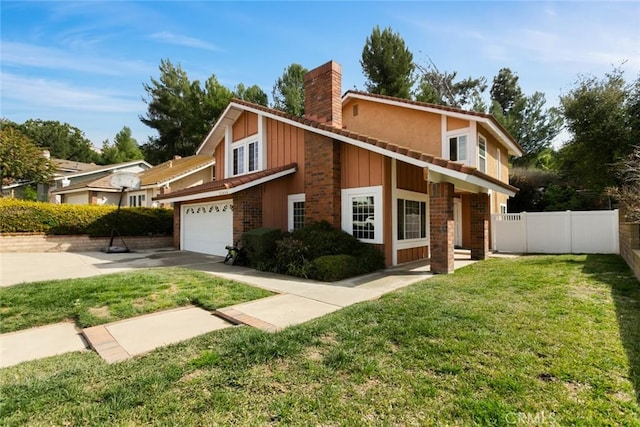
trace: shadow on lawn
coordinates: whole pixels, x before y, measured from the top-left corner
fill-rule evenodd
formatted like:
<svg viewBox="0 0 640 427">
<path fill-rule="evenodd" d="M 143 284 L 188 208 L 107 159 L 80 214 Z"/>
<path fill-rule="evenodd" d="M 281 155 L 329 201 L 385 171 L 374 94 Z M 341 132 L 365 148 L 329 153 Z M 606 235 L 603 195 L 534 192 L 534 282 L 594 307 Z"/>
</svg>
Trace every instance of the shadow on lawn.
<svg viewBox="0 0 640 427">
<path fill-rule="evenodd" d="M 640 405 L 640 284 L 622 258 L 616 255 L 587 255 L 585 262 L 583 272 L 610 286 L 616 310 L 617 319 L 623 344 L 629 361 L 630 369 L 630 377 L 636 391 L 636 399 Z"/>
</svg>

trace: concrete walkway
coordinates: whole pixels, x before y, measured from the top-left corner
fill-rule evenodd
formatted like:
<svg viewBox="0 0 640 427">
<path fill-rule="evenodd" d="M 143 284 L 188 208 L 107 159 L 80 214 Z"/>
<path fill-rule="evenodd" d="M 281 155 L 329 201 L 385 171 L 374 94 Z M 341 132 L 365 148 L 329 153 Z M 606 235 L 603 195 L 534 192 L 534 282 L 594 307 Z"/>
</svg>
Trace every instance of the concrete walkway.
<svg viewBox="0 0 640 427">
<path fill-rule="evenodd" d="M 427 262 L 412 264 L 334 283 L 325 283 L 262 272 L 242 267 L 233 267 L 222 264 L 220 257 L 169 250 L 155 250 L 129 254 L 75 253 L 0 254 L 2 276 L 0 282 L 4 286 L 37 280 L 33 278 L 59 279 L 80 277 L 152 267 L 181 266 L 207 272 L 217 276 L 249 284 L 276 292 L 278 295 L 221 309 L 214 313 L 195 307 L 188 307 L 151 314 L 79 331 L 69 322 L 0 335 L 0 367 L 12 366 L 20 362 L 93 347 L 109 364 L 151 351 L 157 347 L 182 341 L 206 333 L 241 323 L 272 332 L 319 317 L 356 303 L 378 298 L 382 295 L 433 276 Z M 457 253 L 455 264 L 456 269 L 471 263 L 467 253 Z M 52 266 L 48 271 L 31 272 L 33 265 Z"/>
</svg>

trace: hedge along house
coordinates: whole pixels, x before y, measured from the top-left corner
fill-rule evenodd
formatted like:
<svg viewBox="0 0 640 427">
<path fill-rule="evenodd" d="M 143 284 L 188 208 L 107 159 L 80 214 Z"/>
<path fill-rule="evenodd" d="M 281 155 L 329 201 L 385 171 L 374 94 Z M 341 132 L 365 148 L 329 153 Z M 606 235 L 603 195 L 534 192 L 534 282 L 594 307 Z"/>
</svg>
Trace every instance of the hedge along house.
<svg viewBox="0 0 640 427">
<path fill-rule="evenodd" d="M 455 238 L 470 248 L 472 259 L 484 259 L 489 253 L 489 217 L 493 207 L 498 208 L 518 190 L 508 184 L 508 155 L 522 155 L 521 149 L 492 116 L 427 104 L 351 91 L 341 97 L 341 66 L 332 60 L 305 75 L 305 118 L 297 118 L 276 110 L 233 99 L 198 149 L 198 153 L 215 157 L 216 180 L 202 185 L 157 196 L 158 201 L 174 203 L 175 246 L 187 250 L 223 255 L 225 245 L 238 240 L 243 232 L 260 227 L 276 227 L 286 230 L 296 229 L 309 222 L 324 220 L 364 241 L 379 246 L 389 266 L 430 257 L 431 271 L 438 273 L 453 272 Z"/>
</svg>

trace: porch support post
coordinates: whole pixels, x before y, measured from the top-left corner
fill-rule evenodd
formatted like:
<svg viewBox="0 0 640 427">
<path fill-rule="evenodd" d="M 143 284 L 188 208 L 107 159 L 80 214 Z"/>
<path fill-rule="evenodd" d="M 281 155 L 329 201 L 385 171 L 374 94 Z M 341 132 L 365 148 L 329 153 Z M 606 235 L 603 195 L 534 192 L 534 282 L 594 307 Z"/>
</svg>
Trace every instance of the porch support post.
<svg viewBox="0 0 640 427">
<path fill-rule="evenodd" d="M 477 193 L 471 195 L 471 260 L 482 260 L 487 259 L 489 251 L 489 195 L 485 193 Z"/>
<path fill-rule="evenodd" d="M 442 182 L 440 183 L 431 183 L 429 192 L 430 202 L 430 235 L 431 257 L 430 261 L 431 271 L 436 274 L 448 274 L 454 272 L 454 185 L 450 183 Z"/>
<path fill-rule="evenodd" d="M 174 202 L 173 205 L 173 247 L 177 250 L 181 250 L 181 232 L 182 234 L 181 227 L 181 202 Z"/>
</svg>

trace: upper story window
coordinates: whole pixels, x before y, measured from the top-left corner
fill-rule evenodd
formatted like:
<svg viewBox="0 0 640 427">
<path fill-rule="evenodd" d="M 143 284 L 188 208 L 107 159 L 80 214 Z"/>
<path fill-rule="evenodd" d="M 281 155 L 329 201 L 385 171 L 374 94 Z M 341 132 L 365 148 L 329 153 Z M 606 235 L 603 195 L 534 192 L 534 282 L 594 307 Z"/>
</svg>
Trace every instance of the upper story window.
<svg viewBox="0 0 640 427">
<path fill-rule="evenodd" d="M 486 173 L 487 158 L 486 154 L 487 150 L 487 139 L 482 135 L 478 135 L 478 170 L 481 172 Z"/>
<path fill-rule="evenodd" d="M 465 133 L 464 135 L 460 135 L 449 137 L 449 159 L 455 161 L 468 161 L 468 145 L 467 143 L 468 137 Z"/>
<path fill-rule="evenodd" d="M 240 175 L 253 172 L 259 170 L 260 160 L 259 142 L 253 137 L 243 141 L 232 143 L 232 150 L 233 154 L 232 159 L 232 175 Z"/>
<path fill-rule="evenodd" d="M 498 179 L 502 179 L 502 170 L 501 155 L 501 151 L 498 147 L 497 149 L 496 158 L 496 165 L 497 167 L 496 176 Z"/>
</svg>

